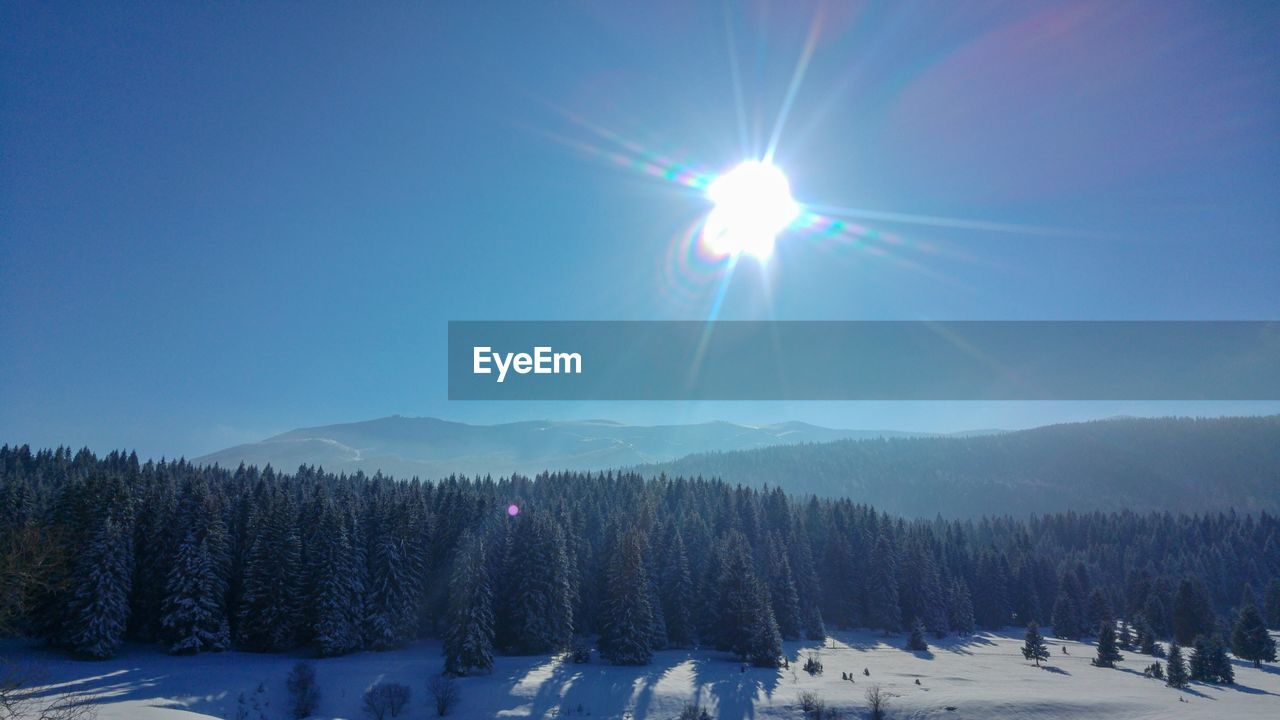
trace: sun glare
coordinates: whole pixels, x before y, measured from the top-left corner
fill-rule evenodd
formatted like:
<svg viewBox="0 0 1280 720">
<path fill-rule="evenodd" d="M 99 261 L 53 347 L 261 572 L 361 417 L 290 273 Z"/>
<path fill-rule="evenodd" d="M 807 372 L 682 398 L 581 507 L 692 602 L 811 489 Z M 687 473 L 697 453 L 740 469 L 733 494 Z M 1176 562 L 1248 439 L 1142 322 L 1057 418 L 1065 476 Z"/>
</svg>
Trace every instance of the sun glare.
<svg viewBox="0 0 1280 720">
<path fill-rule="evenodd" d="M 751 160 L 742 163 L 716 179 L 708 186 L 707 195 L 714 206 L 706 221 L 703 238 L 709 249 L 716 254 L 735 256 L 744 252 L 763 260 L 772 253 L 777 235 L 789 226 L 799 215 L 799 206 L 793 198 L 787 178 L 776 166 L 763 161 Z"/>
</svg>

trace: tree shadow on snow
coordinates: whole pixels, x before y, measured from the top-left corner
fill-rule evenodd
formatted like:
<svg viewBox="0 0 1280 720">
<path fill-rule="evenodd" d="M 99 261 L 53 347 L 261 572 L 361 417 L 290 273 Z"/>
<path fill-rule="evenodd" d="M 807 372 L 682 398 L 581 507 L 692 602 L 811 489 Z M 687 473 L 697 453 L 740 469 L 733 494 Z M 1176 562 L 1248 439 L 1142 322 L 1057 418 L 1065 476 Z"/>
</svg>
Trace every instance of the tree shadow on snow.
<svg viewBox="0 0 1280 720">
<path fill-rule="evenodd" d="M 958 636 L 950 635 L 941 639 L 934 639 L 930 641 L 931 646 L 935 649 L 961 655 L 974 655 L 972 648 L 977 647 L 995 646 L 996 642 L 983 635 Z"/>
<path fill-rule="evenodd" d="M 1253 662 L 1238 659 L 1233 657 L 1231 661 L 1234 666 L 1238 668 L 1246 668 L 1259 671 L 1270 674 L 1280 674 L 1280 666 L 1272 665 L 1264 663 L 1259 667 L 1254 667 Z"/>
<path fill-rule="evenodd" d="M 745 671 L 741 671 L 741 663 L 724 656 L 696 659 L 694 665 L 694 678 L 699 697 L 709 697 L 714 701 L 715 717 L 719 720 L 742 720 L 755 717 L 755 702 L 758 697 L 772 697 L 779 680 L 779 669 L 747 667 Z"/>
<path fill-rule="evenodd" d="M 1072 674 L 1066 670 L 1056 666 L 1044 665 L 1040 667 L 1046 672 L 1053 674 L 1069 676 Z"/>
</svg>

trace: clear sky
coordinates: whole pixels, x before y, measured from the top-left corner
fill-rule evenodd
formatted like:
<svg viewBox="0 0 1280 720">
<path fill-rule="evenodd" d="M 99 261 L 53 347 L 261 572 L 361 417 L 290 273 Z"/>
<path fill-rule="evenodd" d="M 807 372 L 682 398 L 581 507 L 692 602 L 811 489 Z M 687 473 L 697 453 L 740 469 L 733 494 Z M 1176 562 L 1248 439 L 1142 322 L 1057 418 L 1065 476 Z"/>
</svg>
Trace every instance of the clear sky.
<svg viewBox="0 0 1280 720">
<path fill-rule="evenodd" d="M 445 327 L 449 319 L 703 319 L 712 311 L 717 283 L 673 259 L 672 246 L 709 209 L 701 191 L 653 175 L 667 169 L 722 171 L 772 144 L 801 204 L 1034 227 L 1014 230 L 861 218 L 857 236 L 784 235 L 765 268 L 744 263 L 726 291 L 720 317 L 803 319 L 1277 319 L 1280 300 L 1280 3 L 1088 2 L 668 3 L 5 3 L 0 6 L 0 441 L 135 448 L 147 455 L 198 454 L 294 427 L 404 414 L 488 422 L 545 417 L 600 417 L 637 422 L 808 420 L 834 426 L 941 430 L 1006 427 L 1113 414 L 1277 412 L 1276 404 L 495 404 L 446 402 Z"/>
</svg>

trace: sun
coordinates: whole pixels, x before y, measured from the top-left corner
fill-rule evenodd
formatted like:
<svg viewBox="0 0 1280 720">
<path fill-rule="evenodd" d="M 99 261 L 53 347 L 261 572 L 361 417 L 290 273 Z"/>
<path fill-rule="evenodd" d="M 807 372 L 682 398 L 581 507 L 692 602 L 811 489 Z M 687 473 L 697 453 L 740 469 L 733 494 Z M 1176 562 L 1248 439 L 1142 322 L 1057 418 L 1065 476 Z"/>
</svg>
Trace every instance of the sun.
<svg viewBox="0 0 1280 720">
<path fill-rule="evenodd" d="M 773 250 L 777 235 L 788 227 L 800 213 L 800 208 L 792 196 L 788 180 L 780 169 L 764 160 L 749 160 L 740 164 L 711 182 L 707 189 L 707 196 L 714 206 L 707 218 L 703 232 L 703 239 L 708 249 L 719 256 L 737 256 L 744 252 L 761 260 L 767 259 Z"/>
</svg>

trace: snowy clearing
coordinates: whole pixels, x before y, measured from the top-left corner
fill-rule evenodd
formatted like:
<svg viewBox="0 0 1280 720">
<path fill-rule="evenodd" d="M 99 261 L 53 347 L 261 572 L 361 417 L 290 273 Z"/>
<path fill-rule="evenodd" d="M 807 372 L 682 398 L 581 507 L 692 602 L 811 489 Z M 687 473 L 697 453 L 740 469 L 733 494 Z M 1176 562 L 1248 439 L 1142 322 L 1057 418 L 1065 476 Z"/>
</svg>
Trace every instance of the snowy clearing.
<svg viewBox="0 0 1280 720">
<path fill-rule="evenodd" d="M 924 654 L 900 650 L 905 637 L 866 632 L 839 633 L 823 647 L 811 642 L 786 643 L 791 669 L 746 669 L 722 654 L 706 651 L 662 651 L 645 667 L 614 667 L 598 663 L 576 665 L 543 657 L 497 657 L 492 675 L 459 679 L 461 702 L 450 718 L 627 718 L 634 720 L 675 718 L 685 703 L 696 700 L 723 720 L 800 717 L 799 692 L 812 691 L 850 717 L 861 717 L 865 707 L 864 693 L 873 683 L 892 693 L 889 718 L 1280 718 L 1280 668 L 1236 662 L 1236 686 L 1195 684 L 1180 693 L 1140 674 L 1153 659 L 1130 652 L 1115 670 L 1093 668 L 1093 645 L 1050 638 L 1051 666 L 1038 669 L 1020 657 L 1021 633 L 982 634 L 964 641 L 949 637 Z M 241 693 L 247 708 L 257 699 L 268 718 L 287 718 L 286 675 L 302 655 L 233 652 L 174 658 L 148 646 L 128 645 L 111 661 L 79 661 L 17 641 L 5 641 L 0 648 L 7 661 L 39 669 L 46 681 L 39 694 L 71 693 L 98 701 L 101 720 L 185 720 L 204 717 L 235 718 Z M 319 718 L 363 718 L 361 694 L 372 682 L 386 680 L 405 683 L 413 693 L 405 718 L 435 717 L 425 680 L 442 668 L 439 643 L 424 643 L 402 650 L 314 660 L 321 691 Z M 813 678 L 800 668 L 810 651 L 819 653 L 825 672 Z"/>
</svg>

